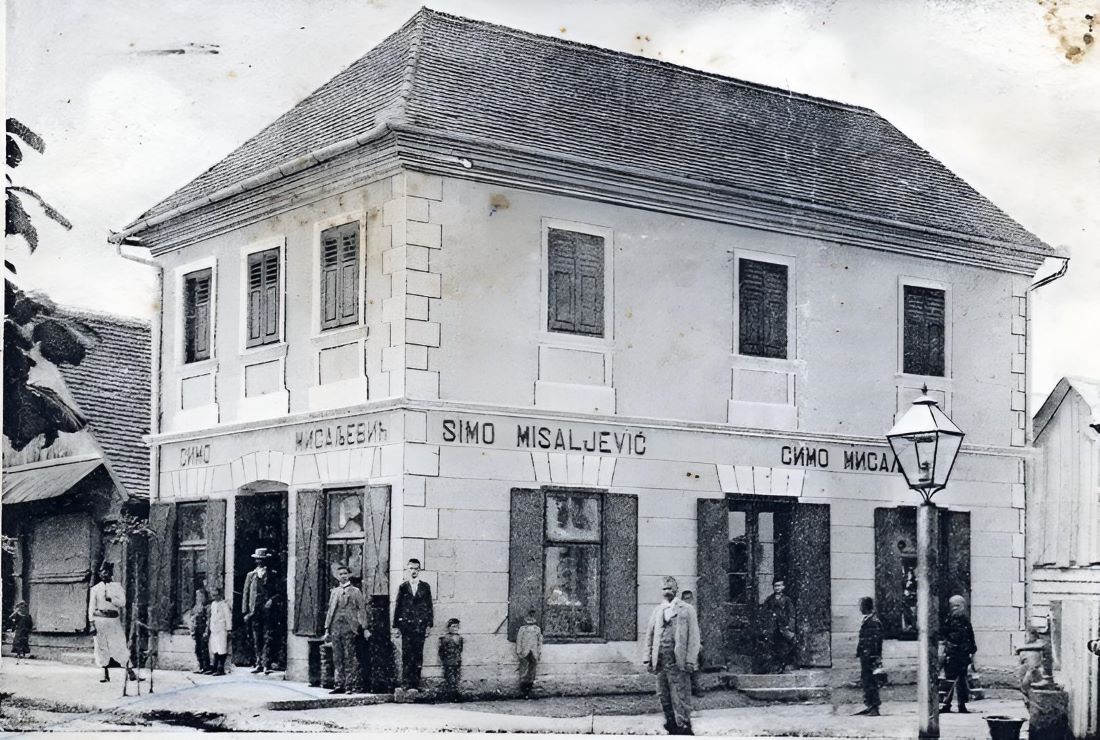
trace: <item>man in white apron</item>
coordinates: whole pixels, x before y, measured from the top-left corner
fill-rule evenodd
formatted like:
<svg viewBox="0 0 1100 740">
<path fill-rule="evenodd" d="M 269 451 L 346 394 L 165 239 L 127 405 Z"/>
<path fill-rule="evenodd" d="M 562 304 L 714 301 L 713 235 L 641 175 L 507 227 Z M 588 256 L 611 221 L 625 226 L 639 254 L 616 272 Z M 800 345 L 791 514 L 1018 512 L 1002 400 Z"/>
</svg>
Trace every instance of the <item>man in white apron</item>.
<svg viewBox="0 0 1100 740">
<path fill-rule="evenodd" d="M 103 677 L 99 682 L 110 682 L 108 666 L 113 658 L 121 668 L 125 666 L 129 680 L 140 680 L 129 665 L 130 653 L 121 619 L 126 602 L 125 592 L 120 584 L 113 582 L 113 564 L 104 562 L 99 573 L 100 582 L 93 586 L 90 593 L 88 615 L 94 631 L 94 651 L 96 664 L 103 668 Z"/>
</svg>

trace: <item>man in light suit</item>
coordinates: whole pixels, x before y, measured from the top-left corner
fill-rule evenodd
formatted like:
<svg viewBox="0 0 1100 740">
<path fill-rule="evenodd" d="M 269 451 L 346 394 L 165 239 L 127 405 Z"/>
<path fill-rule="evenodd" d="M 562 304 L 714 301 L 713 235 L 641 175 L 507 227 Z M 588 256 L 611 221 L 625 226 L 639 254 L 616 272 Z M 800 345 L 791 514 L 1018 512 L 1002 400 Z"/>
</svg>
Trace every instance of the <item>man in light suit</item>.
<svg viewBox="0 0 1100 740">
<path fill-rule="evenodd" d="M 339 583 L 331 591 L 326 617 L 324 639 L 332 644 L 335 686 L 331 693 L 359 693 L 362 689 L 362 677 L 357 652 L 358 635 L 360 631 L 368 638 L 366 607 L 362 592 L 351 583 L 351 570 L 345 565 L 339 565 L 336 573 Z"/>
<path fill-rule="evenodd" d="M 396 693 L 398 699 L 403 699 L 406 690 L 413 699 L 419 689 L 423 657 L 423 648 L 427 632 L 433 625 L 434 615 L 430 585 L 420 579 L 421 564 L 418 559 L 413 558 L 408 561 L 409 578 L 399 585 L 394 614 L 393 627 L 401 635 L 402 665 L 401 688 Z"/>
<path fill-rule="evenodd" d="M 249 625 L 255 659 L 255 666 L 252 673 L 272 673 L 273 656 L 278 638 L 282 604 L 280 575 L 268 566 L 270 554 L 266 548 L 259 548 L 252 554 L 256 567 L 246 575 L 243 591 L 242 612 L 245 622 Z"/>
<path fill-rule="evenodd" d="M 663 579 L 663 602 L 654 609 L 646 631 L 644 662 L 649 670 L 657 675 L 657 689 L 666 719 L 665 728 L 669 734 L 692 735 L 691 716 L 692 708 L 691 673 L 697 669 L 697 660 L 700 650 L 700 633 L 695 609 L 678 598 L 678 582 L 670 576 Z"/>
</svg>

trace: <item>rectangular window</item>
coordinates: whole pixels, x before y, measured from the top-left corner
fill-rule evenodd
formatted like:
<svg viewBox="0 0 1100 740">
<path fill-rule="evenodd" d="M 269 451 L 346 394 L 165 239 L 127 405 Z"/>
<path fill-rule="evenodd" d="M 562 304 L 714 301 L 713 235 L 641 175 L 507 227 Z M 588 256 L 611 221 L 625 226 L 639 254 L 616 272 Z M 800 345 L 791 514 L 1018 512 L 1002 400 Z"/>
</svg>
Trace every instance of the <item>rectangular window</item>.
<svg viewBox="0 0 1100 740">
<path fill-rule="evenodd" d="M 788 267 L 784 264 L 741 258 L 738 262 L 738 350 L 740 354 L 769 358 L 786 359 L 788 354 Z"/>
<path fill-rule="evenodd" d="M 352 574 L 352 582 L 359 585 L 363 571 L 364 527 L 363 490 L 356 488 L 351 489 L 336 489 L 327 491 L 327 531 L 325 556 L 329 586 L 336 583 L 336 568 L 340 565 L 348 565 Z"/>
<path fill-rule="evenodd" d="M 945 291 L 941 289 L 904 285 L 903 290 L 903 305 L 904 309 L 903 326 L 903 372 L 909 374 L 941 377 L 945 375 Z"/>
<path fill-rule="evenodd" d="M 603 337 L 605 332 L 604 311 L 605 294 L 604 279 L 604 238 L 596 235 L 550 228 L 547 234 L 548 256 L 548 330 L 594 337 Z"/>
<path fill-rule="evenodd" d="M 212 268 L 207 268 L 186 274 L 183 279 L 184 293 L 184 362 L 189 363 L 210 359 L 211 355 L 211 308 Z"/>
<path fill-rule="evenodd" d="M 602 549 L 601 502 L 598 494 L 563 492 L 549 492 L 546 497 L 546 537 L 544 545 L 544 633 L 549 637 L 592 637 L 601 634 L 601 610 L 600 606 Z"/>
<path fill-rule="evenodd" d="M 178 543 L 177 556 L 176 611 L 178 620 L 181 624 L 187 612 L 194 604 L 196 590 L 206 589 L 207 559 L 207 544 L 205 531 L 206 511 L 206 503 L 182 504 L 178 507 L 176 526 Z"/>
<path fill-rule="evenodd" d="M 359 320 L 359 273 L 360 269 L 359 222 L 353 222 L 322 231 L 320 255 L 321 265 L 320 305 L 321 330 L 357 324 Z"/>
<path fill-rule="evenodd" d="M 280 249 L 275 248 L 248 254 L 247 321 L 247 330 L 246 347 L 252 347 L 278 342 L 280 337 L 279 324 L 279 263 Z"/>
</svg>

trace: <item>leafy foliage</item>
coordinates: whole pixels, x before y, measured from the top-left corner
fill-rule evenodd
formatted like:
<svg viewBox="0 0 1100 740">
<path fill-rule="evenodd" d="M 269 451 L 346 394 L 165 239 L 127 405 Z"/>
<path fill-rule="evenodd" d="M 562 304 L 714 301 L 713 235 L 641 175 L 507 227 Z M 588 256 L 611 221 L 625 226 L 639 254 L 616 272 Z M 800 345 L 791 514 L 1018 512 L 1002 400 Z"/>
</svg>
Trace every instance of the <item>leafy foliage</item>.
<svg viewBox="0 0 1100 740">
<path fill-rule="evenodd" d="M 15 185 L 9 173 L 6 177 L 7 183 L 5 190 L 6 204 L 5 235 L 22 235 L 32 253 L 36 250 L 39 240 L 38 233 L 18 193 L 35 200 L 46 216 L 68 230 L 72 228 L 72 224 L 56 209 L 48 203 L 35 191 L 25 187 Z M 41 137 L 16 119 L 8 118 L 6 124 L 6 156 L 7 166 L 12 170 L 23 161 L 23 152 L 19 144 L 20 140 L 39 153 L 45 153 L 45 142 Z"/>
</svg>

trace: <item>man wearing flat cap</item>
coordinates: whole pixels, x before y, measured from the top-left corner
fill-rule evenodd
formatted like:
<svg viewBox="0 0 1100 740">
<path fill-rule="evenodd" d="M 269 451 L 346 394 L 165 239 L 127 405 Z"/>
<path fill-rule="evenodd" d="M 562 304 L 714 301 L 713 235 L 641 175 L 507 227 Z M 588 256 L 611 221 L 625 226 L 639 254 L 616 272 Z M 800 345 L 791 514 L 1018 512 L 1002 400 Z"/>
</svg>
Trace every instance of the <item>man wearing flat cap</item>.
<svg viewBox="0 0 1100 740">
<path fill-rule="evenodd" d="M 282 605 L 280 575 L 267 565 L 271 555 L 267 548 L 257 548 L 252 557 L 257 566 L 247 574 L 243 589 L 243 599 L 242 612 L 251 634 L 255 663 L 253 673 L 272 673 L 273 657 L 277 651 L 278 636 Z"/>
<path fill-rule="evenodd" d="M 691 723 L 691 674 L 697 667 L 696 663 L 700 650 L 700 634 L 695 608 L 677 598 L 679 587 L 675 578 L 665 577 L 662 584 L 663 600 L 653 611 L 646 631 L 644 661 L 649 671 L 656 674 L 658 693 L 666 719 L 665 728 L 669 734 L 693 735 Z"/>
</svg>

